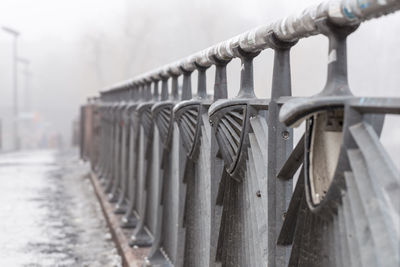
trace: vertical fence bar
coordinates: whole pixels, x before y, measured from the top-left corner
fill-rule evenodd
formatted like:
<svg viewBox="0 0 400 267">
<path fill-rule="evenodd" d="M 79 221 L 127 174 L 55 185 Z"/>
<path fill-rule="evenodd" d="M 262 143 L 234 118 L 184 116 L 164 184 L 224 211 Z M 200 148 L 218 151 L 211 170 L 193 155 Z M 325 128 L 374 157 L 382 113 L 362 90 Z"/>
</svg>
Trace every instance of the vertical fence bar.
<svg viewBox="0 0 400 267">
<path fill-rule="evenodd" d="M 180 201 L 182 204 L 179 221 L 182 226 L 181 244 L 178 256 L 183 259 L 175 262 L 176 266 L 208 266 L 210 263 L 210 241 L 211 197 L 208 191 L 211 181 L 209 159 L 210 143 L 209 145 L 210 132 L 207 111 L 211 103 L 210 98 L 207 97 L 206 84 L 206 71 L 209 66 L 199 65 L 195 62 L 191 61 L 185 69 L 186 73 L 195 69 L 198 71 L 198 95 L 187 101 L 182 101 L 174 107 L 174 118 L 177 125 L 176 131 L 179 131 L 180 139 L 180 152 L 182 165 L 180 169 L 180 187 L 182 190 Z M 183 90 L 191 89 L 189 76 L 186 83 L 184 78 Z"/>
<path fill-rule="evenodd" d="M 127 207 L 125 212 L 121 220 L 122 227 L 127 228 L 134 228 L 137 224 L 137 218 L 134 213 L 134 209 L 136 197 L 136 188 L 137 158 L 137 146 L 138 148 L 137 139 L 138 130 L 137 123 L 136 109 L 140 100 L 139 83 L 132 83 L 131 97 L 128 106 L 129 128 L 129 158 L 127 174 Z"/>
<path fill-rule="evenodd" d="M 273 44 L 274 54 L 273 75 L 271 93 L 271 98 L 268 109 L 268 222 L 269 254 L 268 261 L 271 266 L 287 266 L 289 249 L 285 247 L 276 246 L 278 237 L 292 193 L 292 184 L 291 180 L 285 181 L 277 179 L 277 174 L 280 169 L 292 150 L 293 144 L 293 130 L 287 127 L 279 121 L 279 114 L 280 106 L 277 101 L 280 97 L 292 95 L 291 88 L 290 57 L 290 49 L 295 43 L 282 42 L 272 33 L 269 37 Z"/>
<path fill-rule="evenodd" d="M 151 108 L 156 103 L 152 100 L 158 95 L 158 89 L 156 83 L 154 85 L 153 95 L 151 92 L 151 80 L 147 80 L 147 88 L 146 101 L 138 105 L 136 110 L 138 121 L 137 127 L 139 127 L 139 150 L 138 157 L 143 160 L 138 169 L 138 178 L 137 194 L 142 196 L 140 198 L 142 202 L 139 209 L 137 211 L 139 222 L 132 235 L 130 245 L 133 246 L 149 246 L 153 243 L 155 228 L 155 219 L 157 216 L 157 210 L 158 202 L 154 197 L 158 192 L 158 185 L 159 177 L 154 172 L 152 162 L 153 158 L 152 153 L 153 131 L 153 122 L 151 112 Z"/>
<path fill-rule="evenodd" d="M 129 87 L 125 87 L 124 91 L 122 96 L 124 100 L 124 104 L 122 105 L 121 110 L 120 117 L 121 115 L 120 121 L 122 130 L 121 139 L 121 149 L 120 156 L 121 154 L 119 169 L 120 169 L 119 174 L 119 182 L 117 186 L 118 188 L 118 199 L 115 208 L 114 212 L 117 214 L 123 214 L 126 212 L 127 198 L 126 199 L 127 191 L 127 181 L 128 177 L 127 172 L 128 157 L 129 139 L 129 132 L 130 128 L 129 121 L 129 112 L 128 114 L 129 109 L 128 102 L 126 102 L 129 98 L 130 90 L 129 92 Z"/>
<path fill-rule="evenodd" d="M 153 152 L 153 166 L 156 170 L 156 175 L 158 175 L 159 181 L 158 193 L 159 197 L 159 205 L 157 209 L 157 222 L 155 227 L 154 240 L 149 254 L 146 260 L 146 265 L 168 264 L 168 256 L 169 251 L 165 251 L 164 247 L 168 240 L 168 236 L 164 229 L 169 228 L 168 223 L 173 224 L 169 221 L 169 214 L 166 212 L 170 210 L 174 207 L 167 208 L 171 195 L 169 192 L 171 182 L 169 178 L 170 174 L 170 166 L 168 163 L 169 159 L 170 143 L 169 139 L 171 127 L 173 99 L 177 97 L 178 91 L 177 77 L 172 77 L 172 84 L 171 96 L 168 92 L 168 82 L 170 75 L 166 73 L 161 75 L 162 86 L 161 87 L 161 101 L 153 105 L 151 110 L 153 119 L 155 123 L 153 145 L 154 143 Z"/>
<path fill-rule="evenodd" d="M 223 186 L 222 182 L 229 178 L 224 166 L 224 161 L 218 146 L 215 129 L 212 125 L 212 121 L 208 119 L 208 121 L 204 123 L 209 125 L 211 129 L 210 140 L 210 157 L 211 183 L 210 188 L 211 200 L 210 215 L 211 213 L 210 228 L 210 252 L 209 266 L 218 266 L 217 261 L 217 253 L 219 234 L 221 225 L 222 211 L 223 205 L 221 197 L 218 198 L 218 191 L 223 192 Z M 215 67 L 214 92 L 213 100 L 216 101 L 222 99 L 226 99 L 228 95 L 227 78 L 226 67 L 230 60 L 224 61 L 214 57 Z M 207 106 L 207 117 L 210 106 Z"/>
<path fill-rule="evenodd" d="M 232 50 L 241 60 L 242 65 L 241 72 L 240 89 L 236 98 L 229 100 L 219 100 L 210 106 L 209 115 L 219 149 L 218 153 L 224 160 L 225 170 L 223 171 L 221 180 L 218 186 L 218 193 L 215 204 L 223 206 L 218 233 L 218 241 L 215 254 L 214 264 L 220 264 L 224 266 L 267 266 L 268 246 L 267 206 L 266 196 L 267 186 L 265 178 L 266 174 L 266 145 L 265 141 L 267 132 L 266 127 L 266 114 L 267 104 L 265 100 L 255 99 L 253 77 L 253 59 L 259 53 L 247 53 L 237 47 Z"/>
<path fill-rule="evenodd" d="M 117 107 L 115 113 L 117 133 L 116 138 L 116 152 L 115 150 L 116 155 L 114 163 L 115 166 L 113 174 L 114 175 L 112 184 L 111 189 L 109 195 L 109 201 L 113 203 L 117 203 L 121 192 L 122 173 L 123 161 L 122 159 L 124 155 L 125 148 L 126 134 L 124 122 L 124 111 L 126 106 L 125 97 L 125 90 L 121 89 L 118 93 L 118 102 Z M 117 207 L 117 213 L 121 213 L 124 211 Z"/>
</svg>

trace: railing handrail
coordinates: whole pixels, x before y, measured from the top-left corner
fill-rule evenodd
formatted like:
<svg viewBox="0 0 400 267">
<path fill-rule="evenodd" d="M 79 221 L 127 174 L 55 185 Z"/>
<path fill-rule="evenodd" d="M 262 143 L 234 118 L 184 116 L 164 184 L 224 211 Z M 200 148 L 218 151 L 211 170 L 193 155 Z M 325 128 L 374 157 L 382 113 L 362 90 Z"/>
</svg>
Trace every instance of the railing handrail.
<svg viewBox="0 0 400 267">
<path fill-rule="evenodd" d="M 101 91 L 102 94 L 127 89 L 135 85 L 156 81 L 174 76 L 180 76 L 185 70 L 190 72 L 196 69 L 196 65 L 206 67 L 214 65 L 216 60 L 230 60 L 239 56 L 233 51 L 239 47 L 246 52 L 252 53 L 261 51 L 269 48 L 273 48 L 273 41 L 269 37 L 272 33 L 281 41 L 292 42 L 321 33 L 316 24 L 319 19 L 326 18 L 337 26 L 352 25 L 358 24 L 364 21 L 394 12 L 400 8 L 400 0 L 388 0 L 383 4 L 378 0 L 368 0 L 364 1 L 354 0 L 329 0 L 309 7 L 296 14 L 291 15 L 268 24 L 259 26 L 234 37 L 176 61 L 145 73 L 128 80 L 118 83 Z"/>
</svg>

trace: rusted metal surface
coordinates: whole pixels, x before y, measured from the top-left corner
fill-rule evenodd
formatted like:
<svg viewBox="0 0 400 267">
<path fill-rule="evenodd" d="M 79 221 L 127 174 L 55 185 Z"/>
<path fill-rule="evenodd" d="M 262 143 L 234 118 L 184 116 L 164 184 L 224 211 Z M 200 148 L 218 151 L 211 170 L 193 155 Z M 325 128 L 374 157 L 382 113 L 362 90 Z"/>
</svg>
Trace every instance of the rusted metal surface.
<svg viewBox="0 0 400 267">
<path fill-rule="evenodd" d="M 96 151 L 90 159 L 112 203 L 116 202 L 115 213 L 124 213 L 121 226 L 132 230 L 131 246 L 152 246 L 144 264 L 154 266 L 393 266 L 400 264 L 399 252 L 400 236 L 399 232 L 400 174 L 379 141 L 385 114 L 400 114 L 400 98 L 354 97 L 348 85 L 346 37 L 358 29 L 360 22 L 399 10 L 399 1 L 349 1 L 328 1 L 266 26 L 262 26 L 186 58 L 103 91 L 99 101 L 89 103 L 82 108 L 84 136 L 92 136 L 83 140 L 83 157 L 87 157 L 88 151 Z M 290 78 L 290 50 L 300 38 L 323 33 L 329 40 L 327 83 L 318 95 L 308 97 L 292 97 Z M 257 99 L 254 93 L 253 74 L 253 59 L 265 48 L 273 48 L 275 55 L 271 99 Z M 235 56 L 241 60 L 240 89 L 236 98 L 227 99 L 226 67 Z M 213 96 L 206 93 L 207 69 L 214 64 L 216 68 Z M 293 128 L 299 126 L 304 121 L 306 125 L 305 132 L 297 144 L 293 145 Z M 198 74 L 198 93 L 192 93 L 191 76 L 196 70 Z M 99 114 L 101 118 L 92 124 L 92 114 Z M 161 95 L 157 90 L 161 82 Z M 293 182 L 297 172 L 297 183 Z"/>
</svg>

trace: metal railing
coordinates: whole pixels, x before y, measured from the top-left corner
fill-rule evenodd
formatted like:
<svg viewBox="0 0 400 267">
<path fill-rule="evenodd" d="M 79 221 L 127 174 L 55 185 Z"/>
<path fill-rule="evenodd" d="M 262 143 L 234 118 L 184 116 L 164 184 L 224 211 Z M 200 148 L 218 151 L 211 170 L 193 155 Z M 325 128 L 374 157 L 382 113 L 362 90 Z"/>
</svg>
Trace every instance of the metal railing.
<svg viewBox="0 0 400 267">
<path fill-rule="evenodd" d="M 400 262 L 399 255 L 400 175 L 379 140 L 385 114 L 400 114 L 400 98 L 353 97 L 347 81 L 346 37 L 357 29 L 362 21 L 396 11 L 400 8 L 400 1 L 328 1 L 266 26 L 262 26 L 183 59 L 103 91 L 99 99 L 91 100 L 82 109 L 82 157 L 89 159 L 117 213 L 123 214 L 121 227 L 132 228 L 131 245 L 152 247 L 146 260 L 147 265 L 178 266 L 397 266 Z M 327 83 L 320 93 L 311 97 L 292 97 L 290 77 L 290 50 L 300 38 L 323 33 L 329 40 L 329 57 Z M 253 60 L 263 49 L 275 49 L 271 99 L 259 99 L 255 97 L 253 85 Z M 240 89 L 236 98 L 227 99 L 227 81 L 226 68 L 232 58 L 241 58 Z M 206 72 L 211 65 L 216 67 L 213 96 L 206 92 Z M 305 121 L 306 125 L 303 137 L 293 148 L 293 128 Z M 191 73 L 198 71 L 198 93 L 192 96 Z M 297 183 L 293 187 L 293 177 L 299 172 Z"/>
</svg>

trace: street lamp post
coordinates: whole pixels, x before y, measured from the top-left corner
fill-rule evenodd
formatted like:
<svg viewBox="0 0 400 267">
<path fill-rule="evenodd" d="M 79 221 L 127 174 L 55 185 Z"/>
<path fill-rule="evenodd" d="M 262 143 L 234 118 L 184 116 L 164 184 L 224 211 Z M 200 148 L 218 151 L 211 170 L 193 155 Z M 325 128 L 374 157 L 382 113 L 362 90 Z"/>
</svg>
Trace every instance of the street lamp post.
<svg viewBox="0 0 400 267">
<path fill-rule="evenodd" d="M 32 115 L 28 112 L 30 112 L 30 91 L 29 87 L 31 71 L 30 73 L 29 68 L 30 62 L 28 59 L 19 57 L 17 61 L 23 65 L 24 65 L 23 74 L 25 79 L 24 84 L 23 103 L 23 107 L 19 108 L 24 112 L 25 116 L 25 119 L 24 123 L 19 125 L 20 128 L 19 128 L 21 136 L 19 144 L 20 144 L 20 148 L 25 148 L 27 147 L 25 146 L 30 144 L 23 141 L 30 135 L 28 134 L 31 130 L 32 129 L 31 118 L 26 117 Z M 25 136 L 25 139 L 21 138 Z M 20 116 L 21 120 L 22 116 Z"/>
<path fill-rule="evenodd" d="M 13 101 L 14 107 L 13 105 L 14 121 L 13 125 L 14 127 L 14 146 L 16 150 L 19 150 L 20 145 L 19 142 L 18 116 L 18 69 L 17 71 L 18 58 L 17 43 L 18 37 L 20 33 L 17 31 L 13 29 L 6 27 L 2 27 L 3 30 L 9 34 L 13 36 L 14 40 L 13 45 L 13 90 L 14 88 L 13 95 Z"/>
<path fill-rule="evenodd" d="M 19 57 L 17 61 L 23 64 L 24 64 L 25 68 L 23 72 L 23 73 L 25 76 L 24 102 L 24 110 L 25 112 L 29 112 L 30 110 L 30 102 L 29 81 L 31 73 L 29 70 L 29 66 L 30 62 L 28 59 Z"/>
</svg>

